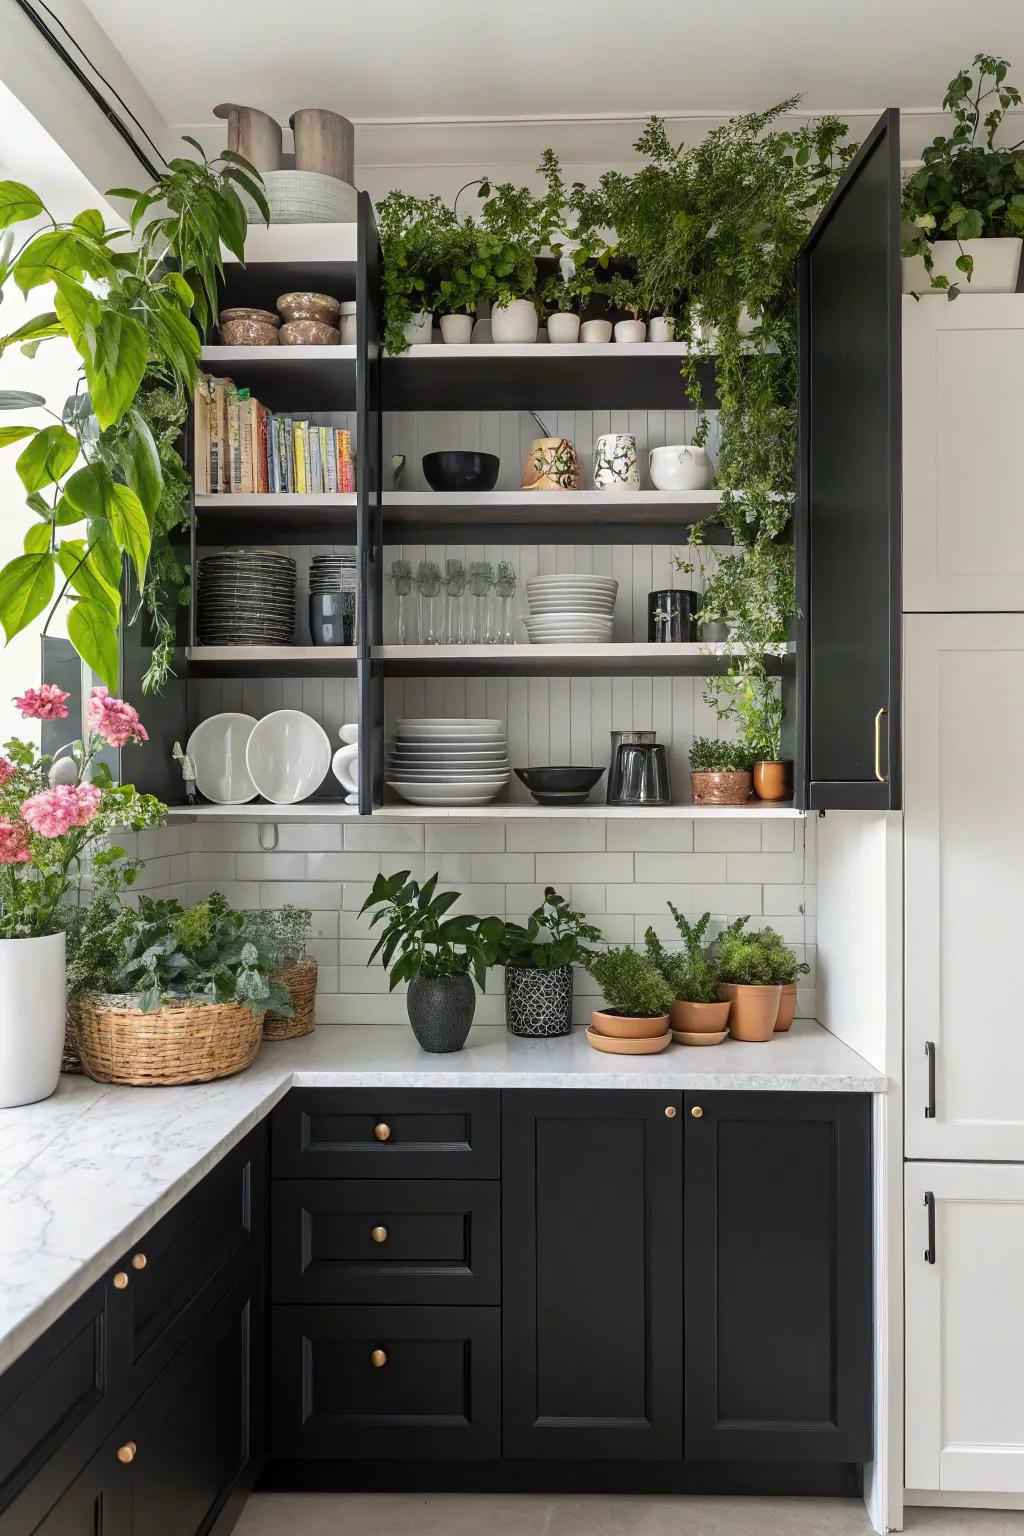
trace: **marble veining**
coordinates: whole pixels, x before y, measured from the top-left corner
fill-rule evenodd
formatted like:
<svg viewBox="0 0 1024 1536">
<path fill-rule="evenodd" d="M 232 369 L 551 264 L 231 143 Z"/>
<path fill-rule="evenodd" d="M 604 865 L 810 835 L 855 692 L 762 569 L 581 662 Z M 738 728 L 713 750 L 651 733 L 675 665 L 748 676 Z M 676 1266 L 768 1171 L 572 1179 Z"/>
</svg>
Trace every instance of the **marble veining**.
<svg viewBox="0 0 1024 1536">
<path fill-rule="evenodd" d="M 291 1086 L 379 1087 L 578 1088 L 882 1093 L 887 1079 L 829 1033 L 811 1021 L 797 1021 L 791 1032 L 761 1046 L 735 1042 L 704 1050 L 674 1047 L 656 1057 L 612 1057 L 590 1049 L 581 1030 L 555 1040 L 520 1040 L 498 1027 L 476 1027 L 463 1051 L 448 1057 L 421 1053 L 407 1028 L 390 1026 L 327 1028 L 301 1040 L 265 1045 L 253 1067 L 234 1078 L 182 1088 L 129 1090 L 64 1076 L 55 1097 L 41 1104 L 0 1112 L 0 1370 L 6 1368 L 268 1113 Z"/>
</svg>

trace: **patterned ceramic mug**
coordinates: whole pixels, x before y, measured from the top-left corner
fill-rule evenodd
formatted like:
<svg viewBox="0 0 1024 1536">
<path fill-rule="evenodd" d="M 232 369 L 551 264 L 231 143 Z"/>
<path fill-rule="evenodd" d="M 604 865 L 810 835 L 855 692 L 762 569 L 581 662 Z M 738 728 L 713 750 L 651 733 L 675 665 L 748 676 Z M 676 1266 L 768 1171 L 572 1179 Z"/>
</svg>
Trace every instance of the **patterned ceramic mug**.
<svg viewBox="0 0 1024 1536">
<path fill-rule="evenodd" d="M 596 440 L 594 458 L 594 484 L 596 489 L 638 491 L 640 484 L 636 439 L 632 434 L 604 434 Z"/>
</svg>

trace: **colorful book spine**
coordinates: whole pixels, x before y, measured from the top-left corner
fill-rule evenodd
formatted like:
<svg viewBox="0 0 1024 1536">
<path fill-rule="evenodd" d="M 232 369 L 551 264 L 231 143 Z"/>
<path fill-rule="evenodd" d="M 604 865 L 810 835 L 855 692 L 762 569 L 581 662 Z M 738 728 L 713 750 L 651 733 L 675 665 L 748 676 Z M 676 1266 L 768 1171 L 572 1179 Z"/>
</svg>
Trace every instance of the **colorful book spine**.
<svg viewBox="0 0 1024 1536">
<path fill-rule="evenodd" d="M 320 445 L 320 453 L 323 484 L 322 488 L 325 493 L 333 493 L 336 489 L 336 456 L 333 451 L 333 429 L 322 425 L 319 429 Z"/>
<path fill-rule="evenodd" d="M 197 379 L 194 401 L 193 418 L 194 437 L 193 442 L 193 466 L 194 486 L 196 494 L 208 494 L 210 483 L 210 410 L 211 406 L 209 386 L 211 382 L 208 377 L 200 374 Z"/>
<path fill-rule="evenodd" d="M 270 477 L 268 431 L 268 413 L 265 406 L 257 402 L 256 417 L 256 493 L 267 494 L 270 490 Z"/>
<path fill-rule="evenodd" d="M 351 434 L 346 430 L 340 428 L 337 432 L 337 453 L 338 487 L 340 493 L 351 494 L 355 488 L 354 468 L 351 451 Z"/>
<path fill-rule="evenodd" d="M 245 391 L 240 392 L 231 380 L 226 380 L 227 415 L 227 438 L 229 467 L 228 490 L 234 494 L 241 493 L 241 452 L 239 408 L 240 404 L 240 395 L 245 395 Z"/>
<path fill-rule="evenodd" d="M 239 465 L 236 489 L 239 494 L 250 495 L 255 491 L 255 468 L 253 455 L 255 402 L 240 391 L 238 402 L 238 461 Z"/>
<path fill-rule="evenodd" d="M 286 488 L 288 492 L 294 494 L 297 489 L 297 478 L 295 470 L 294 423 L 291 418 L 286 418 L 284 423 L 285 443 Z"/>
<path fill-rule="evenodd" d="M 300 494 L 305 494 L 307 490 L 307 480 L 308 450 L 306 442 L 306 422 L 296 420 L 293 424 L 294 444 L 294 490 Z"/>
<path fill-rule="evenodd" d="M 319 430 L 315 425 L 311 424 L 308 429 L 309 455 L 309 474 L 307 486 L 307 491 L 312 494 L 318 494 L 322 489 L 321 470 L 320 441 Z"/>
</svg>

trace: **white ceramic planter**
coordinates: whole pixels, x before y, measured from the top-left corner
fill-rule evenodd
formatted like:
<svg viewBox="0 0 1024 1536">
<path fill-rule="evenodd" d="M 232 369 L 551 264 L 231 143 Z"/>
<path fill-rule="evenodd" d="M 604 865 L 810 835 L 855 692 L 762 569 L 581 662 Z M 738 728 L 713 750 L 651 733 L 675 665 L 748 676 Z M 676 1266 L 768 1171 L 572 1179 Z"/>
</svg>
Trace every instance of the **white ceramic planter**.
<svg viewBox="0 0 1024 1536">
<path fill-rule="evenodd" d="M 432 341 L 432 314 L 428 311 L 421 311 L 412 318 L 403 328 L 404 337 L 408 345 L 427 344 Z"/>
<path fill-rule="evenodd" d="M 614 491 L 638 491 L 640 487 L 636 440 L 632 434 L 605 434 L 598 437 L 595 444 L 594 463 L 594 484 L 596 489 Z"/>
<path fill-rule="evenodd" d="M 492 341 L 497 344 L 521 344 L 536 343 L 540 324 L 533 301 L 525 299 L 515 299 L 505 306 L 492 308 L 491 319 Z"/>
<path fill-rule="evenodd" d="M 65 964 L 65 934 L 59 933 L 41 938 L 0 939 L 0 1109 L 44 1100 L 53 1094 L 59 1081 L 65 1031 L 66 997 Z"/>
<path fill-rule="evenodd" d="M 647 329 L 646 322 L 636 319 L 626 319 L 615 322 L 614 331 L 615 342 L 630 343 L 641 343 L 645 341 L 647 336 Z"/>
<path fill-rule="evenodd" d="M 580 317 L 573 313 L 556 311 L 550 314 L 547 319 L 547 332 L 549 342 L 555 344 L 573 344 L 579 342 L 580 328 Z"/>
<path fill-rule="evenodd" d="M 442 338 L 446 344 L 459 345 L 466 345 L 471 344 L 474 321 L 474 316 L 467 313 L 441 315 L 439 322 Z"/>
<path fill-rule="evenodd" d="M 970 283 L 955 264 L 961 252 L 960 244 L 953 240 L 937 240 L 933 244 L 934 275 L 947 277 L 950 283 L 959 283 L 961 296 L 978 293 L 1010 293 L 1016 291 L 1022 244 L 1021 237 L 988 237 L 962 241 L 963 252 L 973 258 L 974 266 Z M 922 256 L 903 258 L 903 292 L 908 293 L 946 295 L 944 290 L 933 288 Z"/>
<path fill-rule="evenodd" d="M 671 342 L 675 340 L 675 321 L 673 317 L 663 316 L 656 316 L 650 320 L 648 330 L 648 340 L 653 343 L 660 343 Z"/>
<path fill-rule="evenodd" d="M 658 490 L 703 490 L 710 487 L 713 477 L 713 468 L 707 453 L 703 448 L 690 445 L 668 445 L 652 449 L 649 460 L 649 472 L 652 483 Z"/>
<path fill-rule="evenodd" d="M 342 301 L 340 308 L 339 325 L 342 345 L 356 345 L 358 335 L 357 312 L 356 301 Z"/>
<path fill-rule="evenodd" d="M 579 341 L 586 344 L 606 344 L 612 340 L 612 322 L 602 319 L 583 321 L 580 330 Z"/>
</svg>

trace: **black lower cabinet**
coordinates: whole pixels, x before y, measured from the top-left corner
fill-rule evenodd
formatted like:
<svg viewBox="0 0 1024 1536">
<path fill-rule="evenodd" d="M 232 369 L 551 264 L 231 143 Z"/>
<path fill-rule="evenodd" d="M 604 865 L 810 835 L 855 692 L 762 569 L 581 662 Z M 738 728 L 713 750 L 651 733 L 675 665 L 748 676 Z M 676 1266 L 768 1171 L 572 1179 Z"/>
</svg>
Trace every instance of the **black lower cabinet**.
<svg viewBox="0 0 1024 1536">
<path fill-rule="evenodd" d="M 130 1470 L 119 1462 L 116 1454 L 120 1441 L 115 1437 L 101 1448 L 60 1498 L 58 1502 L 34 1529 L 34 1536 L 132 1536 L 132 1496 Z"/>
<path fill-rule="evenodd" d="M 870 1105 L 866 1097 L 849 1095 L 713 1093 L 687 1096 L 685 1117 L 685 1454 L 693 1460 L 861 1462 L 872 1458 Z"/>
<path fill-rule="evenodd" d="M 503 1453 L 506 1457 L 611 1458 L 680 1458 L 683 1450 L 681 1368 L 682 1306 L 682 1112 L 680 1096 L 642 1091 L 522 1091 L 504 1093 L 502 1130 L 503 1286 Z"/>
</svg>

